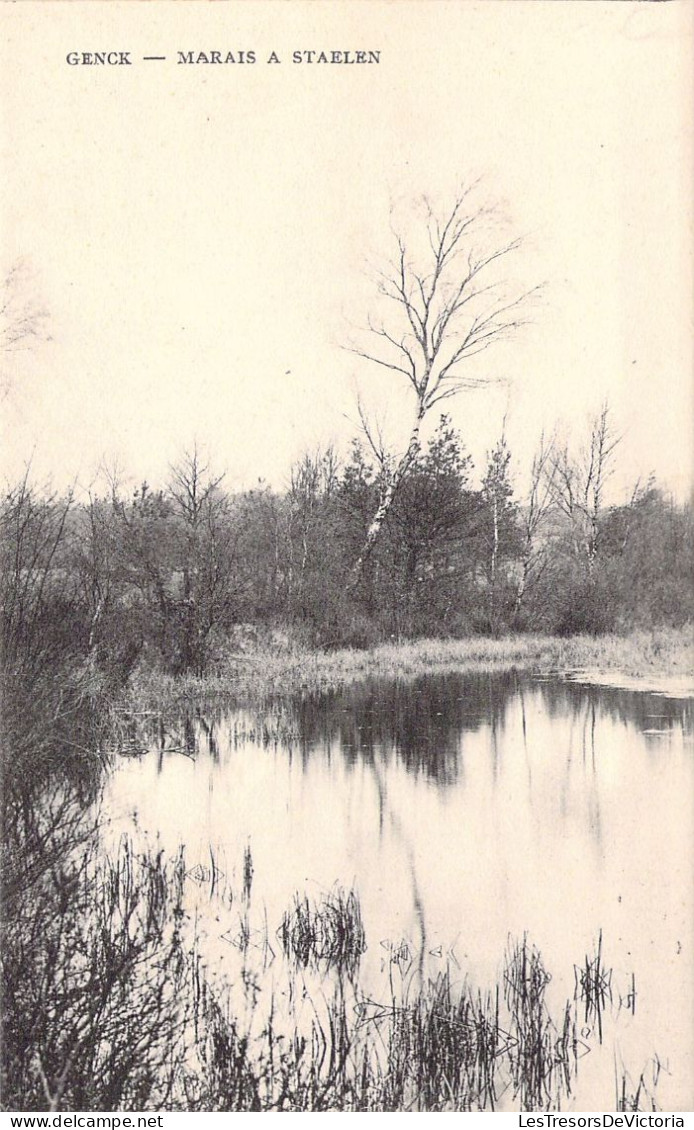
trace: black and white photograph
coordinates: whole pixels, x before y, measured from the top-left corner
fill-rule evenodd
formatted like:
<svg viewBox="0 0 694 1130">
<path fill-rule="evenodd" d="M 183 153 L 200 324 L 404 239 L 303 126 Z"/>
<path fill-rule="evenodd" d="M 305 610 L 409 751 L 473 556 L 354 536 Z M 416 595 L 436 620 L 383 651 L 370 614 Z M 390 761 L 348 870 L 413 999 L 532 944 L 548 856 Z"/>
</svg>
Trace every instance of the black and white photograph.
<svg viewBox="0 0 694 1130">
<path fill-rule="evenodd" d="M 675 0 L 1 0 L 0 526 L 1 700 L 0 1110 L 6 1127 L 167 1127 L 167 1116 L 223 1113 L 492 1113 L 531 1125 L 682 1127 L 694 1104 L 694 415 L 693 410 L 694 4 Z"/>
</svg>

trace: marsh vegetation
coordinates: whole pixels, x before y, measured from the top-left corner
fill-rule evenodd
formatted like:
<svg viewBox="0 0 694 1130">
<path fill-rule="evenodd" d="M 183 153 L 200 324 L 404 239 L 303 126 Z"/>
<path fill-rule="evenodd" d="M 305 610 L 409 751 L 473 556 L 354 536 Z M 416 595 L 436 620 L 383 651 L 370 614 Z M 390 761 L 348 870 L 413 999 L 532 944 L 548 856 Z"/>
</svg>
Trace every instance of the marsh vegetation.
<svg viewBox="0 0 694 1130">
<path fill-rule="evenodd" d="M 85 775 L 84 751 L 74 743 L 43 750 L 44 773 L 8 777 L 5 792 L 3 1102 L 10 1109 L 282 1110 L 679 1109 L 686 1100 L 688 1050 L 678 1033 L 689 1008 L 676 950 L 689 951 L 688 918 L 665 883 L 685 837 L 692 704 L 681 700 L 534 678 L 517 672 L 474 672 L 388 681 L 370 679 L 327 692 L 265 695 L 243 707 L 182 715 L 114 713 L 111 731 L 82 729 L 100 741 L 104 770 Z M 637 826 L 624 813 L 641 811 L 646 799 L 673 822 L 667 840 L 656 826 Z M 631 787 L 615 795 L 611 781 L 624 781 L 628 763 Z"/>
<path fill-rule="evenodd" d="M 672 904 L 670 878 L 686 847 L 691 704 L 687 701 L 560 681 L 554 672 L 587 667 L 674 676 L 688 670 L 688 629 L 651 628 L 619 637 L 498 636 L 385 643 L 370 649 L 317 650 L 291 627 L 232 626 L 204 675 L 170 664 L 185 606 L 147 555 L 168 542 L 144 527 L 152 517 L 175 536 L 164 503 L 138 500 L 121 520 L 145 572 L 140 577 L 118 539 L 119 503 L 95 504 L 90 511 L 33 494 L 26 485 L 6 500 L 4 535 L 2 1070 L 3 1104 L 8 1109 L 394 1110 L 644 1108 L 682 1103 L 688 1049 L 668 1044 L 661 1014 L 688 1016 L 678 956 L 691 953 L 686 916 Z M 567 914 L 560 927 L 540 912 L 542 902 Z M 658 817 L 623 825 L 622 810 Z M 149 516 L 136 539 L 133 523 L 141 506 Z M 666 816 L 671 832 L 661 841 L 657 823 Z"/>
<path fill-rule="evenodd" d="M 526 937 L 508 941 L 496 982 L 481 988 L 469 980 L 455 961 L 434 972 L 405 944 L 380 946 L 384 956 L 380 995 L 367 992 L 359 979 L 359 963 L 366 946 L 357 893 L 335 890 L 314 903 L 297 891 L 275 934 L 248 930 L 234 937 L 235 971 L 230 975 L 221 961 L 211 962 L 183 896 L 186 880 L 200 882 L 200 872 L 187 872 L 183 854 L 166 861 L 161 851 L 138 852 L 126 838 L 107 856 L 97 846 L 98 830 L 81 818 L 61 831 L 60 842 L 34 839 L 19 885 L 5 896 L 14 899 L 4 955 L 4 1106 L 24 1110 L 227 1110 L 242 1111 L 563 1109 L 576 1089 L 582 1058 L 597 1052 L 597 1030 L 584 1024 L 583 1007 L 610 1011 L 611 1001 L 593 998 L 583 981 L 555 1013 L 547 996 L 552 979 L 538 950 Z M 644 1070 L 632 1095 L 625 1072 L 620 1077 L 615 1109 L 657 1109 L 655 1086 L 648 1087 Z M 233 892 L 225 883 L 211 898 L 217 908 L 250 902 L 249 890 Z M 267 976 L 280 942 L 290 957 L 277 975 Z M 37 903 L 43 926 L 35 929 Z"/>
<path fill-rule="evenodd" d="M 691 700 L 589 686 L 596 670 L 679 682 L 691 676 L 693 514 L 649 478 L 617 504 L 606 497 L 620 438 L 606 403 L 579 434 L 542 436 L 518 495 L 504 428 L 478 471 L 442 402 L 485 375 L 467 366 L 473 356 L 521 325 L 532 293 L 494 275 L 519 242 L 503 239 L 484 252 L 468 235 L 488 236 L 489 210 L 467 216 L 464 194 L 443 221 L 425 209 L 422 268 L 402 241 L 381 289 L 406 329 L 370 321 L 371 345 L 354 349 L 362 359 L 394 370 L 415 402 L 406 450 L 392 450 L 360 404 L 361 427 L 346 458 L 330 448 L 308 452 L 292 466 L 285 489 L 230 490 L 197 446 L 179 456 L 162 486 L 130 489 L 112 472 L 90 490 L 64 492 L 23 479 L 6 487 L 0 508 L 0 579 L 3 722 L 2 1103 L 19 1110 L 417 1110 L 642 1108 L 662 1101 L 684 1104 L 691 1049 L 682 1035 L 693 1013 L 685 985 L 692 952 L 691 911 L 675 885 L 691 832 Z"/>
</svg>

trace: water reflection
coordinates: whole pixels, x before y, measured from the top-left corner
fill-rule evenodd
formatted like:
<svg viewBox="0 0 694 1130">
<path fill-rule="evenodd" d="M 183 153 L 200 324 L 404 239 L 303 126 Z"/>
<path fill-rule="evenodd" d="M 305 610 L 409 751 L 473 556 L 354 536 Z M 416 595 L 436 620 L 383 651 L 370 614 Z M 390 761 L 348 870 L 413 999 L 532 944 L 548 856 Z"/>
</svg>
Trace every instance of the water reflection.
<svg viewBox="0 0 694 1130">
<path fill-rule="evenodd" d="M 636 972 L 639 1007 L 622 1010 L 620 1054 L 639 1069 L 655 1051 L 669 1062 L 672 1109 L 682 1109 L 692 1055 L 692 900 L 688 866 L 692 829 L 692 702 L 613 688 L 589 687 L 510 672 L 421 678 L 413 681 L 373 680 L 329 694 L 270 698 L 255 707 L 203 715 L 194 712 L 174 723 L 147 721 L 150 755 L 121 763 L 110 784 L 109 801 L 115 820 L 126 820 L 136 810 L 138 824 L 173 851 L 184 842 L 189 866 L 210 867 L 210 848 L 232 884 L 242 887 L 241 859 L 251 844 L 254 889 L 272 936 L 297 893 L 319 899 L 337 883 L 359 893 L 368 947 L 360 966 L 375 995 L 385 954 L 407 949 L 413 956 L 411 974 L 421 981 L 439 966 L 457 969 L 480 984 L 494 983 L 509 936 L 529 935 L 546 956 L 548 969 L 568 971 L 569 982 L 553 981 L 551 992 L 573 994 L 573 970 L 602 933 L 617 983 L 626 985 Z M 212 916 L 209 929 L 223 937 L 230 927 Z"/>
<path fill-rule="evenodd" d="M 298 752 L 304 765 L 315 755 L 330 760 L 337 750 L 345 765 L 373 764 L 393 756 L 411 773 L 444 787 L 455 785 L 464 772 L 466 735 L 485 731 L 489 737 L 492 771 L 498 773 L 508 709 L 520 707 L 523 746 L 527 749 L 527 699 L 538 702 L 549 720 L 570 721 L 569 765 L 577 748 L 584 763 L 595 760 L 596 727 L 608 721 L 644 735 L 652 752 L 657 753 L 663 737 L 691 737 L 694 724 L 692 701 L 616 688 L 604 688 L 554 680 L 538 680 L 513 672 L 489 674 L 427 676 L 411 681 L 369 679 L 345 690 L 266 698 L 253 709 L 202 714 L 199 708 L 166 725 L 160 718 L 146 735 L 131 739 L 136 753 L 154 747 L 160 753 L 159 768 L 164 769 L 164 754 L 206 755 L 217 763 L 220 759 L 219 732 L 224 729 L 227 742 L 237 747 L 248 742 L 265 746 L 283 745 L 294 757 Z"/>
<path fill-rule="evenodd" d="M 393 755 L 411 774 L 421 774 L 442 787 L 455 785 L 464 770 L 466 734 L 488 732 L 493 771 L 498 772 L 508 709 L 520 705 L 523 740 L 527 745 L 526 697 L 538 701 L 549 720 L 571 720 L 572 746 L 578 743 L 583 759 L 594 759 L 597 720 L 618 723 L 653 738 L 692 733 L 692 702 L 613 688 L 601 688 L 557 681 L 534 680 L 514 672 L 488 674 L 425 676 L 410 682 L 370 679 L 353 687 L 324 694 L 303 694 L 290 699 L 275 699 L 263 704 L 260 713 L 265 721 L 265 744 L 272 741 L 272 728 L 266 721 L 279 713 L 282 723 L 277 738 L 302 755 L 305 764 L 311 756 L 330 757 L 338 748 L 346 764 L 373 763 Z M 260 734 L 263 725 L 257 721 L 250 732 Z"/>
</svg>

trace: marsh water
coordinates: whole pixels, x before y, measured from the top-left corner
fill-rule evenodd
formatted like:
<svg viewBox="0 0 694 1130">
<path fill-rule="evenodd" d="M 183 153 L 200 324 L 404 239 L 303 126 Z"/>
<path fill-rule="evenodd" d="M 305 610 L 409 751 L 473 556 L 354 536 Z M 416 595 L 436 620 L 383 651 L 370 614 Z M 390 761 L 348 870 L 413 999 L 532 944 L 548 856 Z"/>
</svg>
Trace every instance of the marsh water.
<svg viewBox="0 0 694 1130">
<path fill-rule="evenodd" d="M 691 1110 L 693 1025 L 691 849 L 693 822 L 692 701 L 508 672 L 429 676 L 409 681 L 374 679 L 337 691 L 266 699 L 255 708 L 206 713 L 195 711 L 173 723 L 145 719 L 146 740 L 138 756 L 119 759 L 109 782 L 106 801 L 115 830 L 134 830 L 173 854 L 184 843 L 191 900 L 212 961 L 231 964 L 240 903 L 232 892 L 252 883 L 254 927 L 276 954 L 275 932 L 296 892 L 317 898 L 339 885 L 359 896 L 367 944 L 359 971 L 364 994 L 377 1001 L 386 979 L 409 971 L 428 978 L 444 967 L 480 988 L 498 982 L 509 940 L 527 936 L 541 953 L 557 1003 L 575 997 L 579 970 L 601 940 L 606 993 L 604 1030 L 597 1039 L 594 1017 L 578 1017 L 586 1048 L 566 1110 L 614 1110 L 616 1080 L 625 1078 L 661 1110 Z"/>
</svg>

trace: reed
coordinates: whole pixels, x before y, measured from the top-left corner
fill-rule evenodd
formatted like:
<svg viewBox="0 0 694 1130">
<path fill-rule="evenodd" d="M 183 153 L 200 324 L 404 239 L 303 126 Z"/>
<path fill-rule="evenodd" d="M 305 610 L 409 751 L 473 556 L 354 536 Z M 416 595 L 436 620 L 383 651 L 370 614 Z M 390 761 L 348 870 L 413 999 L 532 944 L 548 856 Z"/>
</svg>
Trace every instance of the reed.
<svg viewBox="0 0 694 1130">
<path fill-rule="evenodd" d="M 64 911 L 57 931 L 46 940 L 32 934 L 30 961 L 16 927 L 3 957 L 4 985 L 12 987 L 9 1015 L 15 1020 L 4 1049 L 5 1103 L 22 1110 L 87 1110 L 146 1109 L 244 1111 L 448 1111 L 561 1109 L 563 1096 L 571 1093 L 578 1057 L 589 1049 L 579 1041 L 569 1005 L 556 1023 L 544 999 L 549 977 L 538 951 L 525 940 L 510 945 L 502 980 L 486 990 L 474 989 L 445 970 L 416 989 L 411 982 L 382 1002 L 364 1000 L 345 951 L 363 949 L 362 935 L 332 936 L 332 915 L 309 903 L 307 949 L 292 954 L 285 968 L 289 996 L 303 1011 L 287 1009 L 287 989 L 242 985 L 252 1010 L 239 1011 L 239 982 L 225 983 L 219 972 L 206 967 L 178 896 L 187 880 L 183 857 L 166 864 L 159 853 L 141 855 L 125 840 L 113 858 L 88 875 L 99 880 L 102 890 L 88 920 L 72 927 Z M 619 1110 L 656 1109 L 643 1073 L 634 1087 L 625 1071 L 617 1082 Z M 332 964 L 328 980 L 304 981 L 302 962 Z M 334 890 L 326 898 L 346 909 L 351 894 Z M 289 918 L 305 917 L 306 900 L 296 899 Z M 77 882 L 87 881 L 87 873 L 78 871 Z M 20 1035 L 20 1001 L 25 1023 Z"/>
<path fill-rule="evenodd" d="M 509 941 L 499 982 L 479 987 L 448 968 L 427 979 L 415 953 L 396 979 L 393 960 L 383 999 L 369 999 L 360 986 L 360 961 L 367 947 L 358 895 L 337 885 L 317 898 L 296 894 L 277 931 L 285 959 L 278 964 L 267 942 L 255 944 L 251 926 L 252 856 L 247 845 L 238 877 L 239 897 L 220 878 L 208 892 L 221 908 L 239 904 L 241 941 L 230 961 L 207 966 L 185 894 L 197 881 L 182 852 L 168 860 L 159 849 L 136 848 L 127 837 L 108 848 L 104 829 L 63 786 L 15 822 L 5 888 L 1 965 L 3 997 L 2 1081 L 4 1106 L 17 1110 L 397 1111 L 560 1110 L 574 1086 L 579 1058 L 600 1048 L 577 1035 L 576 1009 L 581 1002 L 592 1014 L 612 1007 L 601 934 L 593 955 L 575 970 L 576 996 L 553 1016 L 546 996 L 550 978 L 539 950 L 525 938 Z M 640 1075 L 636 1085 L 623 1068 L 614 1085 L 619 1110 L 655 1109 L 656 1076 Z M 221 876 L 219 855 L 211 848 L 209 874 Z"/>
<path fill-rule="evenodd" d="M 600 1044 L 603 1038 L 603 1014 L 608 1004 L 612 1003 L 612 970 L 605 967 L 602 949 L 603 939 L 600 931 L 593 956 L 586 955 L 582 967 L 574 966 L 575 982 L 575 997 L 584 1005 L 584 1019 L 586 1024 L 597 1027 Z"/>
<path fill-rule="evenodd" d="M 366 941 L 358 895 L 352 890 L 347 891 L 337 885 L 317 900 L 312 900 L 306 895 L 295 894 L 291 908 L 284 915 L 278 934 L 284 953 L 292 958 L 301 967 L 305 968 L 311 964 L 337 968 L 353 978 L 357 971 L 361 957 L 366 948 Z"/>
<path fill-rule="evenodd" d="M 571 1094 L 571 1081 L 578 1056 L 578 1041 L 575 1023 L 571 1019 L 571 1007 L 568 1001 L 563 1011 L 561 1025 L 556 1024 L 546 1003 L 546 989 L 552 977 L 545 968 L 540 952 L 524 938 L 509 945 L 504 976 L 504 995 L 511 1019 L 510 1030 L 512 1039 L 509 1048 L 509 1058 L 514 1094 L 519 1095 L 522 1110 L 550 1109 L 559 1104 L 562 1089 Z"/>
</svg>

